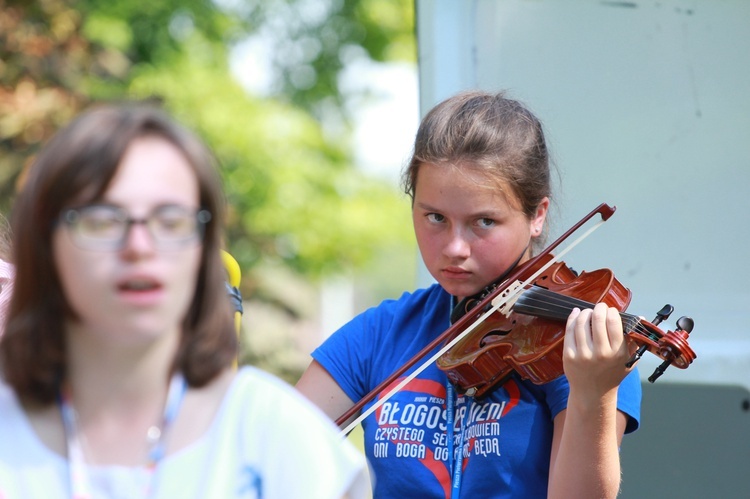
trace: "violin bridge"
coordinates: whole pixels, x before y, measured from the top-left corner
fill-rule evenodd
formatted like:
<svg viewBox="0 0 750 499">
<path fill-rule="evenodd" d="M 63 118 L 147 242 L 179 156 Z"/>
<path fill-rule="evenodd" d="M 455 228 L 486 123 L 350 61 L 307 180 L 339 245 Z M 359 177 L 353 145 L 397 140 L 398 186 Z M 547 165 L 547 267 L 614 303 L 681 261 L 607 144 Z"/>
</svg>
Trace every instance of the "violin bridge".
<svg viewBox="0 0 750 499">
<path fill-rule="evenodd" d="M 523 291 L 523 283 L 517 280 L 511 284 L 502 292 L 491 301 L 493 307 L 499 307 L 498 311 L 507 317 L 512 313 L 513 307 Z"/>
</svg>

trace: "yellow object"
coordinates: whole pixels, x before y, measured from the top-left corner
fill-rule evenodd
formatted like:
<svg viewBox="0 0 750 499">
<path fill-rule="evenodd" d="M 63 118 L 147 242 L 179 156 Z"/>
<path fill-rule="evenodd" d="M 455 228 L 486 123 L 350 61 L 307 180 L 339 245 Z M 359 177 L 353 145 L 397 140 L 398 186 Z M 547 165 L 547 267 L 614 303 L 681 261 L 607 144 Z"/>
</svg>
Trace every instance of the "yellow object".
<svg viewBox="0 0 750 499">
<path fill-rule="evenodd" d="M 221 250 L 222 259 L 224 264 L 227 271 L 229 282 L 231 286 L 238 288 L 240 284 L 241 278 L 241 271 L 239 265 L 235 259 L 227 252 L 225 250 Z"/>
<path fill-rule="evenodd" d="M 242 311 L 241 298 L 239 287 L 241 279 L 241 270 L 238 263 L 229 253 L 222 249 L 221 254 L 224 265 L 227 272 L 229 289 L 230 294 L 238 302 L 235 307 L 234 319 L 236 331 L 239 337 L 240 332 Z"/>
</svg>

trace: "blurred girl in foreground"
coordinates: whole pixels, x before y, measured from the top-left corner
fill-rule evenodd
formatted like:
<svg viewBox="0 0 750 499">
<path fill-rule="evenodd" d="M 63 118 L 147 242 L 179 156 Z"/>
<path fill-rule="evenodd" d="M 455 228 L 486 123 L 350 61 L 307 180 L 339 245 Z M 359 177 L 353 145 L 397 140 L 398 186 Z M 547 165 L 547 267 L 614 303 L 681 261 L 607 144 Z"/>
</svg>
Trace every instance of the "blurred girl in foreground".
<svg viewBox="0 0 750 499">
<path fill-rule="evenodd" d="M 37 157 L 15 205 L 11 220 L 17 277 L 0 354 L 3 378 L 0 387 L 0 498 L 164 497 L 330 498 L 361 495 L 365 473 L 363 458 L 338 436 L 331 422 L 291 388 L 269 375 L 249 367 L 231 368 L 237 356 L 237 339 L 227 295 L 220 251 L 224 199 L 212 156 L 196 137 L 152 107 L 136 104 L 96 108 L 82 115 L 50 141 Z"/>
</svg>

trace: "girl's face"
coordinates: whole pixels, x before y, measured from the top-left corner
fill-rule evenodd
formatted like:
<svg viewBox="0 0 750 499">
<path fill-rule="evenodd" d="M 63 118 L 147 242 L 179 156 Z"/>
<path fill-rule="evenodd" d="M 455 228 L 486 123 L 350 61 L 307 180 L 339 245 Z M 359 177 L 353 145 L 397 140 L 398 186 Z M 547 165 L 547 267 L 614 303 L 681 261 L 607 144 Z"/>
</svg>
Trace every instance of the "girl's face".
<svg viewBox="0 0 750 499">
<path fill-rule="evenodd" d="M 517 207 L 521 205 L 498 190 L 486 174 L 472 168 L 422 164 L 419 169 L 413 204 L 413 220 L 417 242 L 424 262 L 429 272 L 447 292 L 459 298 L 473 295 L 498 278 L 520 257 L 522 262 L 528 259 L 531 238 L 541 234 L 549 203 L 547 198 L 540 204 L 534 217 L 530 219 Z"/>
<path fill-rule="evenodd" d="M 198 236 L 180 244 L 160 249 L 146 223 L 131 223 L 119 247 L 103 248 L 81 240 L 81 231 L 66 223 L 59 223 L 53 235 L 53 251 L 55 263 L 66 299 L 80 319 L 68 326 L 117 342 L 134 343 L 151 340 L 170 333 L 179 336 L 181 324 L 194 294 L 201 257 L 201 244 Z M 160 216 L 157 231 L 168 235 L 178 231 L 179 217 L 173 213 L 195 213 L 199 207 L 199 187 L 195 173 L 181 152 L 167 140 L 157 137 L 143 137 L 134 141 L 128 148 L 107 191 L 95 204 L 108 206 L 90 217 L 84 229 L 86 233 L 111 234 L 111 217 L 106 210 L 120 209 L 133 220 L 146 220 L 159 209 Z"/>
</svg>

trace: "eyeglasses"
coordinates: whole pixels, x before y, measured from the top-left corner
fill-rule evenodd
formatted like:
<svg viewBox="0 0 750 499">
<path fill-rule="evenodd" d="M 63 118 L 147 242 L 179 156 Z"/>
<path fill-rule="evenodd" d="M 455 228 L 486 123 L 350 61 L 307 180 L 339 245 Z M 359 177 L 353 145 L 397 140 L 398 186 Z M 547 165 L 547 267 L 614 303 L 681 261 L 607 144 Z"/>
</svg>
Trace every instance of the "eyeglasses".
<svg viewBox="0 0 750 499">
<path fill-rule="evenodd" d="M 60 221 L 67 227 L 75 245 L 82 249 L 91 250 L 118 250 L 124 248 L 131 226 L 138 224 L 145 225 L 153 239 L 156 248 L 160 250 L 173 250 L 182 248 L 202 239 L 206 225 L 211 219 L 211 213 L 205 209 L 197 210 L 177 205 L 163 205 L 156 208 L 145 218 L 139 219 L 132 218 L 125 209 L 111 205 L 91 205 L 67 210 L 60 215 Z"/>
</svg>

